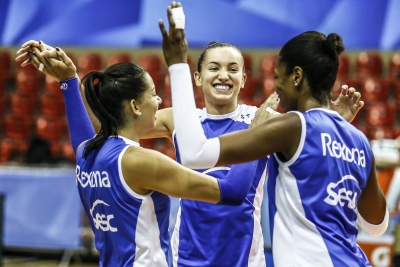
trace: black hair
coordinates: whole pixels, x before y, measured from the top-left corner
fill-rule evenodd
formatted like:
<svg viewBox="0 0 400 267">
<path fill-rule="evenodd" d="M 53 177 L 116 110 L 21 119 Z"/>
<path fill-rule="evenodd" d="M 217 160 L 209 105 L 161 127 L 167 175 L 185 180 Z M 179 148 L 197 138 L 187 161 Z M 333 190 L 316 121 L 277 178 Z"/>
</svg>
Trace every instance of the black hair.
<svg viewBox="0 0 400 267">
<path fill-rule="evenodd" d="M 147 72 L 142 68 L 136 64 L 124 62 L 113 64 L 103 71 L 93 71 L 87 74 L 82 80 L 85 86 L 85 96 L 92 111 L 101 124 L 101 128 L 99 132 L 85 147 L 84 156 L 86 158 L 89 152 L 97 148 L 101 147 L 108 137 L 117 135 L 117 128 L 124 123 L 123 111 L 124 107 L 124 102 L 134 99 L 139 100 L 147 87 L 145 76 Z"/>
<path fill-rule="evenodd" d="M 201 72 L 201 65 L 203 62 L 207 52 L 208 51 L 215 48 L 224 47 L 231 47 L 235 49 L 242 55 L 240 49 L 235 46 L 232 44 L 225 42 L 219 42 L 213 41 L 209 43 L 202 52 L 198 60 L 197 68 L 198 72 Z M 244 62 L 243 55 L 242 57 L 243 65 L 243 72 L 245 72 Z"/>
<path fill-rule="evenodd" d="M 301 67 L 308 81 L 312 95 L 316 99 L 323 105 L 327 105 L 331 95 L 331 90 L 335 82 L 339 65 L 339 56 L 344 50 L 344 46 L 342 42 L 342 38 L 336 33 L 332 33 L 327 36 L 319 32 L 313 31 L 307 31 L 289 40 L 281 49 L 279 55 L 279 61 L 285 64 L 286 70 L 286 74 L 289 75 L 293 70 L 295 66 Z"/>
</svg>

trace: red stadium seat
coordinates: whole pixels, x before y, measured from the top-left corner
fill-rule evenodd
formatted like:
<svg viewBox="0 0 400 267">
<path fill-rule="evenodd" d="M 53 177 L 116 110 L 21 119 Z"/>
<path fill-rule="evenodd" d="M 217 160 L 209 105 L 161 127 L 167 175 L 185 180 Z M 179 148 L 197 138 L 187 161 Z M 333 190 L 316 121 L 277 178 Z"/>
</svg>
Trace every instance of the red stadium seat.
<svg viewBox="0 0 400 267">
<path fill-rule="evenodd" d="M 0 72 L 0 95 L 4 94 L 6 93 L 9 79 L 8 75 L 4 73 Z"/>
<path fill-rule="evenodd" d="M 368 77 L 361 81 L 360 82 L 360 88 L 363 100 L 368 104 L 368 103 L 376 101 L 387 101 L 389 96 L 389 90 L 390 82 L 387 80 L 377 77 Z"/>
<path fill-rule="evenodd" d="M 358 54 L 356 60 L 356 72 L 357 76 L 363 77 L 364 76 L 380 76 L 382 75 L 383 65 L 383 61 L 382 57 L 379 53 L 365 52 L 365 51 Z"/>
<path fill-rule="evenodd" d="M 16 115 L 15 114 L 11 114 L 5 118 L 5 136 L 9 138 L 23 139 L 27 139 L 31 134 L 31 130 L 33 121 L 32 117 Z"/>
<path fill-rule="evenodd" d="M 56 116 L 42 116 L 44 115 L 37 117 L 35 123 L 36 132 L 37 136 L 38 136 L 51 142 L 55 142 L 60 141 L 62 136 L 63 136 L 63 124 L 62 119 Z"/>
<path fill-rule="evenodd" d="M 5 71 L 6 71 L 10 70 L 11 64 L 11 53 L 9 51 L 5 50 L 0 50 L 0 70 Z"/>
<path fill-rule="evenodd" d="M 130 53 L 126 53 L 120 52 L 119 53 L 115 53 L 108 56 L 107 61 L 107 67 L 114 64 L 122 62 L 132 62 L 132 57 Z"/>
<path fill-rule="evenodd" d="M 76 157 L 71 144 L 70 141 L 64 141 L 66 142 L 61 142 L 61 154 L 64 158 L 70 162 L 70 163 L 75 164 L 76 160 Z"/>
<path fill-rule="evenodd" d="M 274 71 L 278 57 L 278 54 L 270 54 L 262 57 L 261 59 L 259 69 L 260 67 L 260 76 L 262 77 L 269 76 L 274 77 Z"/>
<path fill-rule="evenodd" d="M 46 76 L 45 79 L 45 91 L 50 93 L 59 94 L 61 95 L 62 93 L 60 87 L 59 82 L 54 79 L 50 76 Z"/>
<path fill-rule="evenodd" d="M 94 52 L 88 52 L 79 56 L 78 62 L 78 66 L 77 66 L 79 74 L 83 76 L 90 72 L 91 71 L 97 71 L 102 69 L 102 58 L 101 54 Z"/>
<path fill-rule="evenodd" d="M 0 140 L 0 162 L 5 163 L 13 160 L 24 161 L 24 156 L 27 151 L 28 147 L 28 141 L 25 139 L 6 138 Z M 16 159 L 12 154 L 16 153 L 23 159 Z"/>
<path fill-rule="evenodd" d="M 350 59 L 348 55 L 344 54 L 343 54 L 339 56 L 339 61 L 338 76 L 348 77 L 349 76 L 350 66 Z"/>
<path fill-rule="evenodd" d="M 0 116 L 1 118 L 3 113 L 4 113 L 8 106 L 8 96 L 5 94 L 1 94 L 0 92 Z"/>
<path fill-rule="evenodd" d="M 247 79 L 245 83 L 243 88 L 240 89 L 240 91 L 239 95 L 244 96 L 251 97 L 255 96 L 256 92 L 256 85 L 255 78 L 249 75 L 247 75 Z"/>
<path fill-rule="evenodd" d="M 138 65 L 145 69 L 149 74 L 152 78 L 156 86 L 156 87 L 163 81 L 162 79 L 164 78 L 163 73 L 162 67 L 163 61 L 160 55 L 156 54 L 144 54 L 139 57 L 138 61 Z"/>
<path fill-rule="evenodd" d="M 246 73 L 246 74 L 252 76 L 253 74 L 253 59 L 251 54 L 246 53 L 242 53 L 242 54 L 244 61 L 244 65 Z"/>
<path fill-rule="evenodd" d="M 23 116 L 27 116 L 31 117 L 34 113 L 36 110 L 37 99 L 35 95 L 30 94 L 23 92 L 16 92 L 10 95 L 10 108 L 12 113 L 18 115 Z"/>
<path fill-rule="evenodd" d="M 367 127 L 372 126 L 376 126 L 393 125 L 395 117 L 395 112 L 393 112 L 393 109 L 388 106 L 386 102 L 375 102 L 374 104 L 368 105 L 365 106 L 366 122 Z"/>
<path fill-rule="evenodd" d="M 62 94 L 58 93 L 57 94 L 53 93 L 44 93 L 46 94 L 40 96 L 39 100 L 40 104 L 40 112 L 42 115 L 59 116 L 65 115 L 65 109 L 64 100 Z"/>
<path fill-rule="evenodd" d="M 393 83 L 392 84 L 394 89 L 394 93 L 396 98 L 396 100 L 399 106 L 400 104 L 400 80 L 393 80 Z"/>
<path fill-rule="evenodd" d="M 389 77 L 392 78 L 400 80 L 400 52 L 396 52 L 390 57 L 389 66 Z"/>
<path fill-rule="evenodd" d="M 16 76 L 16 91 L 32 94 L 36 94 L 39 90 L 42 84 L 43 74 L 39 72 L 39 71 L 35 69 L 35 71 L 32 71 L 18 70 Z"/>
<path fill-rule="evenodd" d="M 274 76 L 266 76 L 261 80 L 262 86 L 262 95 L 266 98 L 271 95 L 271 94 L 275 92 L 275 80 Z"/>
</svg>

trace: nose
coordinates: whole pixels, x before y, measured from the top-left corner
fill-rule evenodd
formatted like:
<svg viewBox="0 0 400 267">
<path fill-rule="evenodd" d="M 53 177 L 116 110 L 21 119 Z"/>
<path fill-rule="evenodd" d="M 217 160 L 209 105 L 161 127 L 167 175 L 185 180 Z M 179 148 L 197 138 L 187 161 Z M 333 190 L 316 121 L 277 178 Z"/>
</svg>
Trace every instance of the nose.
<svg viewBox="0 0 400 267">
<path fill-rule="evenodd" d="M 156 96 L 157 100 L 157 101 L 160 105 L 162 102 L 161 96 L 160 98 L 157 94 L 157 98 Z"/>
<path fill-rule="evenodd" d="M 219 73 L 218 78 L 223 81 L 227 80 L 229 79 L 228 72 L 225 70 L 221 70 Z"/>
</svg>

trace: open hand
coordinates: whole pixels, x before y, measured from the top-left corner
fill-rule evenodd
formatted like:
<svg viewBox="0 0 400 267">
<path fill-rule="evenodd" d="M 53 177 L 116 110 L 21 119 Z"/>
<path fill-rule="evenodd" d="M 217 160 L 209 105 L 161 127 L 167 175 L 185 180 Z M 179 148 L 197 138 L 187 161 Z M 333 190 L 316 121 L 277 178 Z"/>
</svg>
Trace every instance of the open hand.
<svg viewBox="0 0 400 267">
<path fill-rule="evenodd" d="M 254 118 L 251 123 L 249 127 L 250 128 L 254 127 L 261 123 L 272 116 L 279 115 L 280 113 L 275 111 L 277 108 L 279 104 L 280 100 L 278 94 L 275 92 L 269 96 L 259 108 L 256 113 Z"/>
<path fill-rule="evenodd" d="M 188 44 L 186 39 L 184 29 L 176 29 L 174 19 L 173 19 L 171 10 L 174 8 L 181 7 L 181 3 L 172 2 L 170 6 L 168 6 L 167 11 L 168 18 L 169 24 L 169 34 L 167 31 L 162 20 L 159 20 L 159 27 L 163 37 L 162 46 L 164 58 L 168 66 L 179 63 L 187 63 Z"/>
<path fill-rule="evenodd" d="M 348 88 L 348 86 L 343 84 L 341 93 L 335 101 L 331 101 L 331 109 L 336 111 L 345 119 L 349 122 L 351 122 L 364 105 L 364 102 L 360 100 L 362 95 L 353 88 Z"/>
</svg>

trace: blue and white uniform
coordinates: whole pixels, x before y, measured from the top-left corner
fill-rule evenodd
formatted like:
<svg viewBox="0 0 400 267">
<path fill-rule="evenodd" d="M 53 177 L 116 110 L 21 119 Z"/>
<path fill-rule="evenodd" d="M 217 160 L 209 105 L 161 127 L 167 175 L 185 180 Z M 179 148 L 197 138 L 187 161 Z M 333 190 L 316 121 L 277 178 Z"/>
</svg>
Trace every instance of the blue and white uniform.
<svg viewBox="0 0 400 267">
<path fill-rule="evenodd" d="M 265 266 L 264 245 L 260 221 L 260 208 L 263 197 L 263 186 L 265 181 L 267 158 L 259 159 L 251 188 L 243 204 L 239 206 L 226 206 L 197 201 L 181 199 L 176 223 L 171 242 L 173 261 L 173 266 L 211 266 L 220 267 L 227 266 L 232 267 L 236 266 L 241 267 L 249 266 L 260 267 Z M 212 138 L 227 133 L 247 129 L 257 110 L 257 106 L 239 105 L 234 112 L 222 115 L 213 115 L 207 114 L 206 109 L 198 109 L 198 115 L 207 138 Z M 232 166 L 224 166 L 207 169 L 197 170 L 217 178 L 224 179 Z M 179 149 L 174 132 L 174 140 L 177 156 L 177 161 L 180 162 Z"/>
<path fill-rule="evenodd" d="M 302 133 L 298 149 L 293 157 L 286 162 L 282 162 L 276 153 L 270 157 L 268 169 L 269 175 L 267 187 L 268 191 L 273 258 L 275 267 L 310 266 L 316 267 L 343 266 L 371 266 L 364 253 L 357 244 L 356 239 L 358 232 L 356 225 L 357 215 L 355 211 L 359 198 L 366 185 L 372 166 L 371 162 L 372 158 L 369 143 L 366 137 L 358 130 L 333 111 L 322 109 L 312 109 L 304 113 L 296 112 L 300 117 L 302 125 Z"/>
<path fill-rule="evenodd" d="M 138 143 L 123 137 L 109 137 L 101 148 L 90 152 L 87 159 L 83 159 L 84 146 L 77 152 L 77 185 L 83 205 L 95 235 L 95 245 L 100 255 L 99 266 L 125 266 L 134 267 L 167 266 L 167 258 L 169 239 L 168 229 L 170 208 L 170 200 L 168 196 L 157 192 L 152 192 L 146 195 L 140 195 L 131 190 L 123 178 L 121 163 L 122 157 L 129 146 L 139 146 Z"/>
</svg>

